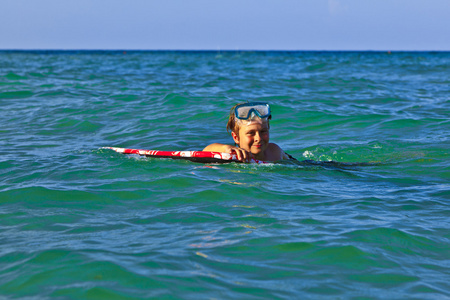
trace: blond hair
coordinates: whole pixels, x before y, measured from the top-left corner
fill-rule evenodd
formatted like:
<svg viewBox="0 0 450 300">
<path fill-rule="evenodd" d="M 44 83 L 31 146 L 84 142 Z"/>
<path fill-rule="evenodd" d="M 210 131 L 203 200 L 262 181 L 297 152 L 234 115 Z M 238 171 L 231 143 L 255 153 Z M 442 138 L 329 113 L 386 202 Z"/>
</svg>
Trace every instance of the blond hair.
<svg viewBox="0 0 450 300">
<path fill-rule="evenodd" d="M 227 132 L 231 131 L 236 133 L 236 135 L 239 131 L 239 126 L 235 120 L 235 110 L 236 106 L 243 104 L 245 103 L 238 103 L 231 108 L 230 112 L 229 117 L 226 128 L 227 128 Z"/>
</svg>

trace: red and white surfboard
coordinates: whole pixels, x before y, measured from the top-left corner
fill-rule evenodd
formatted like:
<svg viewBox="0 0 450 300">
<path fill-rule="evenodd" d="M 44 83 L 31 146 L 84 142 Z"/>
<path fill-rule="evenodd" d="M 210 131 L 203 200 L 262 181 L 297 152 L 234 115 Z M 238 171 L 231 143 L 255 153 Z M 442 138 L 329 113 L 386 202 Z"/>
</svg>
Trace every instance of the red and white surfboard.
<svg viewBox="0 0 450 300">
<path fill-rule="evenodd" d="M 235 154 L 223 153 L 224 152 L 201 151 L 169 151 L 151 150 L 133 149 L 113 147 L 102 147 L 102 149 L 109 149 L 119 153 L 126 154 L 135 154 L 148 157 L 163 158 L 182 159 L 191 161 L 195 162 L 206 163 L 223 163 L 240 162 Z M 249 163 L 256 163 L 260 164 L 266 162 L 253 159 Z"/>
</svg>

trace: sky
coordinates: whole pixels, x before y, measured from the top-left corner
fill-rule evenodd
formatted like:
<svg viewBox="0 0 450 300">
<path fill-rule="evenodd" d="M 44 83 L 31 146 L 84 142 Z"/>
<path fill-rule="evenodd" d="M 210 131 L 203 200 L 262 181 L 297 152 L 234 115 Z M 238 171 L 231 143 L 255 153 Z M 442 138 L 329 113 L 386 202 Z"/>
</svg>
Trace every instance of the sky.
<svg viewBox="0 0 450 300">
<path fill-rule="evenodd" d="M 0 49 L 68 49 L 172 50 L 376 50 L 385 51 L 411 50 L 424 51 L 429 50 L 450 51 L 450 0 L 158 0 L 0 0 Z"/>
</svg>

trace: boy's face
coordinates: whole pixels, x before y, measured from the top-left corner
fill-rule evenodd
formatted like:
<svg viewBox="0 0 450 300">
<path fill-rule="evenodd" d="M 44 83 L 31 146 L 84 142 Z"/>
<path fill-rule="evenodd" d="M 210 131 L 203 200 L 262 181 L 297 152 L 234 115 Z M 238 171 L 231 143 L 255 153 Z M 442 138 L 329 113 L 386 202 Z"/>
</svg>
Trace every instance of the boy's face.
<svg viewBox="0 0 450 300">
<path fill-rule="evenodd" d="M 250 152 L 256 156 L 259 154 L 263 154 L 267 147 L 269 143 L 269 131 L 268 122 L 264 122 L 260 123 L 253 123 L 249 125 L 241 125 L 238 134 L 232 131 L 232 136 L 236 144 L 238 144 L 240 148 L 244 149 Z"/>
</svg>

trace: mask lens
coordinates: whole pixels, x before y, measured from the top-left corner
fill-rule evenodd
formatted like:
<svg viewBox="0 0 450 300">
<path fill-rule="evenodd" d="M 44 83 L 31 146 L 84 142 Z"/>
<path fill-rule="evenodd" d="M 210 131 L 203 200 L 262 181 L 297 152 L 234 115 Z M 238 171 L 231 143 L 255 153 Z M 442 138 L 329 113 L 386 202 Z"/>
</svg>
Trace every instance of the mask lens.
<svg viewBox="0 0 450 300">
<path fill-rule="evenodd" d="M 261 118 L 265 118 L 269 116 L 270 114 L 270 108 L 268 104 L 262 103 L 249 103 L 247 104 L 243 104 L 236 107 L 235 112 L 235 116 L 239 119 L 247 119 L 251 117 L 252 112 L 254 113 Z"/>
</svg>

